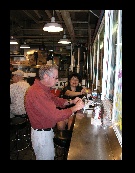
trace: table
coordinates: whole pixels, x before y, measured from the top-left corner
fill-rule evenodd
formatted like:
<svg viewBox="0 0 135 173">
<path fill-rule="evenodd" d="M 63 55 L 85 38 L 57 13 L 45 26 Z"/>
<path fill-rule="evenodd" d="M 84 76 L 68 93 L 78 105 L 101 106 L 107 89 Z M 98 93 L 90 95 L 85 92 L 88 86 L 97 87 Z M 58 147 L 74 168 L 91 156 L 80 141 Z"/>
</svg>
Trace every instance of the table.
<svg viewBox="0 0 135 173">
<path fill-rule="evenodd" d="M 117 139 L 114 131 L 112 127 L 111 129 L 111 124 L 101 125 L 95 125 L 91 122 L 93 122 L 93 118 L 91 117 L 87 117 L 86 114 L 82 120 L 75 118 L 75 122 L 72 135 L 71 141 L 68 154 L 67 160 L 121 160 L 122 149 Z"/>
</svg>

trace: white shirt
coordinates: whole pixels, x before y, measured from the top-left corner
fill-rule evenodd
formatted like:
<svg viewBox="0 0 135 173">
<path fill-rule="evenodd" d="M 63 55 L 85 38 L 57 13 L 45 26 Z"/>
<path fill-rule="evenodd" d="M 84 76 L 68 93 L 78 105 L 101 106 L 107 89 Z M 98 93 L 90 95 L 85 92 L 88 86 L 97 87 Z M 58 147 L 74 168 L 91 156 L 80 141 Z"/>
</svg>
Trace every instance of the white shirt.
<svg viewBox="0 0 135 173">
<path fill-rule="evenodd" d="M 26 114 L 26 112 L 24 104 L 24 97 L 27 90 L 30 86 L 29 83 L 25 82 L 27 81 L 22 80 L 16 83 L 11 84 L 10 87 L 10 96 L 11 100 L 10 109 L 10 118 L 14 117 L 13 116 L 13 114 L 15 115 L 19 115 Z"/>
</svg>

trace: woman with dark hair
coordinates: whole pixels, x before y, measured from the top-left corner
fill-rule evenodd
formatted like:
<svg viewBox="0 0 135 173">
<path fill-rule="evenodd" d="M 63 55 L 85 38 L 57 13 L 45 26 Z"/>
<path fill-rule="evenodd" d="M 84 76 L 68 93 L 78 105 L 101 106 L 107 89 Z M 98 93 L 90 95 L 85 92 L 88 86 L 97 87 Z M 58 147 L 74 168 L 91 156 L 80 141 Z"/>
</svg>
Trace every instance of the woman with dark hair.
<svg viewBox="0 0 135 173">
<path fill-rule="evenodd" d="M 83 88 L 80 83 L 82 82 L 82 80 L 81 76 L 77 73 L 74 73 L 70 74 L 68 78 L 68 82 L 67 86 L 64 87 L 61 92 L 61 97 L 66 98 L 64 99 L 72 100 L 76 98 L 77 97 L 83 98 L 85 94 L 90 93 L 92 93 L 91 89 Z M 68 125 L 67 129 L 70 130 L 73 120 L 73 116 L 70 116 L 69 118 L 63 121 L 58 122 L 57 124 L 57 128 L 60 130 L 65 130 L 67 124 L 67 127 Z M 66 105 L 66 109 L 68 107 L 72 107 L 73 105 L 74 104 L 67 106 Z"/>
</svg>

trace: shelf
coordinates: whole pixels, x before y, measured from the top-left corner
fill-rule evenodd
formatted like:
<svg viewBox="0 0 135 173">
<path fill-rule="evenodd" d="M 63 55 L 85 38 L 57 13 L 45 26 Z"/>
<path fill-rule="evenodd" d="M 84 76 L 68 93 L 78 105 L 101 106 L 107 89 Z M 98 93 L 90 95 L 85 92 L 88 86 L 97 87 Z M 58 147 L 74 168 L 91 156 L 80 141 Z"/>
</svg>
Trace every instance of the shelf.
<svg viewBox="0 0 135 173">
<path fill-rule="evenodd" d="M 24 55 L 20 55 L 10 54 L 10 56 L 15 57 L 24 57 Z"/>
</svg>

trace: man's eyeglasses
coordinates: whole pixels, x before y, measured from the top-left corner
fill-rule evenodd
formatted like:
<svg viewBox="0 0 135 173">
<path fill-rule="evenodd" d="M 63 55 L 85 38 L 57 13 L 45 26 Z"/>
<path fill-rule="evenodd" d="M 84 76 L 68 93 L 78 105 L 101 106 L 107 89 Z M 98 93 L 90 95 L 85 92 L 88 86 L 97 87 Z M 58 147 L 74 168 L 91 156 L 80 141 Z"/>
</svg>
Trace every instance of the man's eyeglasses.
<svg viewBox="0 0 135 173">
<path fill-rule="evenodd" d="M 58 80 L 58 77 L 51 77 L 54 78 L 56 80 Z"/>
<path fill-rule="evenodd" d="M 54 78 L 56 80 L 58 80 L 58 77 L 54 77 L 50 75 L 47 76 Z"/>
</svg>

